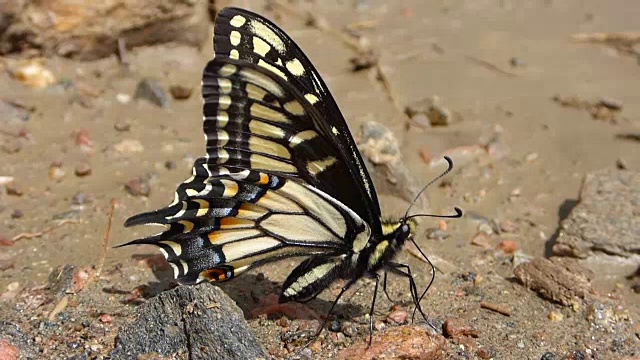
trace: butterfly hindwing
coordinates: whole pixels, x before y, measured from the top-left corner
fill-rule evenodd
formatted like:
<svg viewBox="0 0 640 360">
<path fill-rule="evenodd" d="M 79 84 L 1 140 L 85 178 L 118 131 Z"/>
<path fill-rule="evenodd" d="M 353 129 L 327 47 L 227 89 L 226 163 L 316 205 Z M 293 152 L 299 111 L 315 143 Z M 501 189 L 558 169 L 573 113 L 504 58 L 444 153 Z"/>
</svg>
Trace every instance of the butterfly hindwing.
<svg viewBox="0 0 640 360">
<path fill-rule="evenodd" d="M 346 123 L 336 103 L 318 72 L 303 52 L 288 35 L 268 20 L 260 16 L 238 8 L 224 8 L 217 14 L 214 30 L 214 59 L 232 59 L 256 65 L 279 79 L 282 83 L 286 83 L 298 93 L 301 98 L 300 102 L 305 109 L 313 108 L 319 119 L 306 119 L 314 122 L 315 130 L 337 149 L 335 155 L 340 163 L 326 170 L 321 181 L 301 175 L 302 178 L 349 206 L 375 229 L 379 228 L 380 211 L 375 189 Z M 341 181 L 336 184 L 335 177 L 340 177 Z"/>
<path fill-rule="evenodd" d="M 168 228 L 158 235 L 132 241 L 128 244 L 152 244 L 160 247 L 174 269 L 176 277 L 181 283 L 196 283 L 203 280 L 216 281 L 227 280 L 257 265 L 290 256 L 340 254 L 350 250 L 352 241 L 346 239 L 368 238 L 370 230 L 367 224 L 345 206 L 318 190 L 290 178 L 248 170 L 211 176 L 207 159 L 201 158 L 194 163 L 193 176 L 179 186 L 173 204 L 163 209 L 135 216 L 127 220 L 125 226 L 144 224 L 161 224 Z"/>
</svg>

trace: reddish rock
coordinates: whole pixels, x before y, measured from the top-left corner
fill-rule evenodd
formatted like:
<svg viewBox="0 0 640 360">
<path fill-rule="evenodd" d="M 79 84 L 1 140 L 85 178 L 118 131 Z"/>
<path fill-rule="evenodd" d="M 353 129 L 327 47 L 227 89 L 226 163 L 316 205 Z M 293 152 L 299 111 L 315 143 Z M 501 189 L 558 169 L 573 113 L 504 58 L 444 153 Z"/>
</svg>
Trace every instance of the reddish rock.
<svg viewBox="0 0 640 360">
<path fill-rule="evenodd" d="M 498 245 L 498 249 L 507 254 L 513 254 L 517 249 L 517 243 L 513 240 L 502 240 Z"/>
<path fill-rule="evenodd" d="M 402 310 L 396 310 L 392 312 L 387 316 L 387 322 L 394 324 L 404 324 L 406 320 L 408 315 L 406 311 Z"/>
<path fill-rule="evenodd" d="M 77 293 L 83 289 L 96 271 L 89 267 L 82 267 L 76 269 L 73 273 L 72 281 L 71 286 L 71 293 Z"/>
<path fill-rule="evenodd" d="M 446 319 L 443 325 L 444 334 L 449 338 L 454 338 L 462 336 L 469 336 L 476 337 L 479 335 L 479 331 L 470 326 L 463 321 L 458 319 Z"/>
<path fill-rule="evenodd" d="M 395 359 L 420 360 L 441 359 L 444 355 L 446 341 L 442 335 L 430 335 L 424 328 L 409 326 L 403 326 L 390 328 L 382 333 L 374 336 L 370 348 L 367 341 L 360 344 L 342 350 L 338 353 L 336 358 L 345 360 L 350 359 L 369 360 L 378 359 Z"/>
<path fill-rule="evenodd" d="M 80 147 L 83 152 L 90 153 L 93 151 L 94 146 L 94 142 L 90 139 L 89 133 L 87 129 L 79 129 L 73 132 L 75 140 L 76 145 Z"/>
<path fill-rule="evenodd" d="M 0 360 L 15 360 L 19 359 L 20 354 L 20 350 L 14 346 L 10 344 L 7 340 L 3 339 L 0 339 Z"/>
<path fill-rule="evenodd" d="M 113 322 L 113 319 L 111 315 L 107 314 L 103 314 L 99 316 L 99 321 L 106 324 L 109 324 Z"/>
</svg>

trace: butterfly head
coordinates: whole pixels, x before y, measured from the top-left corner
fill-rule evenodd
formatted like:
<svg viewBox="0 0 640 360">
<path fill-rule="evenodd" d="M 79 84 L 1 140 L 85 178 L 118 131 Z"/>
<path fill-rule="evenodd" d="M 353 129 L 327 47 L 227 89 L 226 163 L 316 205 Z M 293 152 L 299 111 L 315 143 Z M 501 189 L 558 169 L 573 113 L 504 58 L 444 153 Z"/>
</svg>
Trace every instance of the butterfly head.
<svg viewBox="0 0 640 360">
<path fill-rule="evenodd" d="M 410 219 L 390 220 L 383 220 L 382 222 L 383 238 L 394 242 L 401 245 L 407 240 L 411 238 L 415 235 L 416 231 L 417 223 L 415 219 L 409 218 Z"/>
</svg>

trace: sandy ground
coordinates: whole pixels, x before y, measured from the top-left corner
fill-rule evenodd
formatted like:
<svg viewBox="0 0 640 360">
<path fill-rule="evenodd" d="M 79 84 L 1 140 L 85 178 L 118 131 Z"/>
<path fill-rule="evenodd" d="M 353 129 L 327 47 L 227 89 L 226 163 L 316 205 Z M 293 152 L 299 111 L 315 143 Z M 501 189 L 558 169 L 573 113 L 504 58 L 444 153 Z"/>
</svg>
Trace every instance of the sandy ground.
<svg viewBox="0 0 640 360">
<path fill-rule="evenodd" d="M 429 239 L 426 228 L 438 228 L 438 221 L 422 221 L 418 241 L 441 270 L 422 305 L 437 325 L 449 318 L 461 319 L 479 331 L 479 337 L 447 342 L 448 358 L 475 358 L 483 348 L 497 359 L 538 359 L 548 351 L 563 359 L 575 350 L 599 360 L 640 355 L 637 333 L 623 333 L 620 326 L 604 331 L 587 319 L 588 304 L 576 309 L 545 301 L 513 279 L 512 255 L 494 249 L 502 240 L 514 240 L 520 252 L 534 257 L 549 255 L 550 244 L 568 204 L 576 201 L 584 174 L 623 162 L 631 170 L 640 171 L 639 142 L 618 139 L 615 135 L 640 131 L 640 66 L 637 59 L 604 45 L 571 43 L 571 34 L 637 30 L 640 8 L 623 1 L 406 1 L 349 1 L 331 5 L 320 2 L 302 2 L 291 7 L 311 9 L 339 28 L 362 21 L 371 26 L 359 31 L 381 56 L 380 62 L 400 106 L 437 95 L 443 105 L 463 119 L 446 127 L 428 128 L 407 124 L 407 117 L 393 105 L 372 71 L 351 72 L 349 60 L 355 54 L 334 36 L 310 27 L 283 11 L 276 22 L 298 42 L 323 75 L 357 138 L 363 122 L 374 120 L 390 128 L 402 146 L 403 161 L 420 185 L 443 170 L 424 161 L 448 153 L 459 159 L 446 187 L 434 187 L 427 193 L 432 212 L 448 212 L 456 205 L 472 216 L 446 222 L 446 239 Z M 24 195 L 0 194 L 0 236 L 6 238 L 47 229 L 61 219 L 72 220 L 40 236 L 21 239 L 0 251 L 7 268 L 0 272 L 0 290 L 17 287 L 23 292 L 46 284 L 51 269 L 64 264 L 97 265 L 111 198 L 118 200 L 110 240 L 112 246 L 150 233 L 146 228 L 125 229 L 121 225 L 128 216 L 169 204 L 176 185 L 188 176 L 193 159 L 203 154 L 199 86 L 202 67 L 210 57 L 211 45 L 198 49 L 169 45 L 136 49 L 130 55 L 130 72 L 124 72 L 115 57 L 93 62 L 75 62 L 54 57 L 45 63 L 57 78 L 91 89 L 92 96 L 56 85 L 40 91 L 26 87 L 2 72 L 0 98 L 22 102 L 36 108 L 24 126 L 29 136 L 17 139 L 3 132 L 0 142 L 20 142 L 19 152 L 0 152 L 0 176 L 12 176 Z M 115 328 L 130 316 L 135 306 L 122 304 L 132 289 L 145 284 L 155 289 L 168 288 L 169 274 L 164 270 L 153 271 L 140 257 L 156 253 L 151 247 L 109 249 L 102 277 L 87 295 L 77 295 L 71 323 L 86 320 L 95 323 L 101 313 L 111 314 L 114 322 L 100 322 L 110 336 L 104 341 L 92 336 L 79 342 L 101 344 L 91 355 L 107 354 Z M 297 261 L 287 260 L 257 269 L 223 287 L 243 308 L 260 341 L 273 356 L 283 356 L 278 317 L 253 319 L 250 312 L 267 293 L 276 291 Z M 600 297 L 612 302 L 631 329 L 640 314 L 639 300 L 626 276 L 636 269 L 639 260 L 597 256 L 581 261 L 596 273 L 594 284 Z M 117 94 L 133 95 L 137 82 L 144 77 L 156 78 L 164 89 L 177 84 L 195 89 L 188 101 L 173 101 L 169 111 L 143 101 L 118 102 Z M 552 96 L 572 96 L 588 101 L 610 98 L 624 104 L 616 122 L 593 119 L 587 111 L 558 106 Z M 369 306 L 373 283 L 365 280 L 344 298 L 346 305 L 337 310 L 340 317 L 357 323 Z M 15 304 L 21 298 L 8 296 L 0 311 L 0 318 L 27 324 L 29 310 L 46 317 L 58 300 L 30 309 Z M 478 217 L 513 222 L 510 233 L 488 236 L 489 250 L 470 244 L 479 227 Z M 51 349 L 45 357 L 72 356 L 86 350 L 69 346 L 64 334 L 50 345 L 41 339 L 39 346 Z M 429 281 L 428 265 L 405 251 L 399 258 L 411 265 L 422 287 Z M 130 196 L 123 186 L 128 180 L 149 176 L 150 196 Z M 408 201 L 383 192 L 380 207 L 392 216 L 405 210 Z M 365 326 L 358 335 L 314 352 L 313 358 L 326 358 L 343 346 L 366 339 Z M 336 284 L 308 307 L 324 314 L 340 285 Z M 480 308 L 479 300 L 489 301 L 511 309 L 511 317 Z M 405 281 L 392 279 L 390 293 L 409 301 Z M 393 305 L 380 296 L 377 315 L 383 321 Z M 79 129 L 85 129 L 92 144 L 88 151 L 77 144 Z M 67 173 L 59 182 L 49 178 L 52 162 Z M 91 175 L 76 176 L 73 169 L 84 163 L 91 165 Z M 144 149 L 118 147 L 124 140 L 137 140 Z M 496 154 L 473 154 L 487 144 L 495 144 Z M 251 3 L 250 9 L 275 18 L 260 5 Z M 85 193 L 86 202 L 73 205 L 74 194 Z M 124 123 L 131 125 L 127 132 L 114 129 Z M 550 320 L 550 314 L 562 314 L 563 320 Z M 483 281 L 468 281 L 469 272 Z M 257 281 L 257 273 L 265 274 L 265 281 Z"/>
</svg>

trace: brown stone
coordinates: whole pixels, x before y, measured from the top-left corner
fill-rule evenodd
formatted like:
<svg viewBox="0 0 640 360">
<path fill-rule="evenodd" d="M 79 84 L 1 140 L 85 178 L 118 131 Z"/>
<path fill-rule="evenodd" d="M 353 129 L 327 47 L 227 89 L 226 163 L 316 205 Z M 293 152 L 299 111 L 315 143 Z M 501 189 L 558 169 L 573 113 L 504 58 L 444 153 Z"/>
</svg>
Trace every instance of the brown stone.
<svg viewBox="0 0 640 360">
<path fill-rule="evenodd" d="M 594 278 L 594 272 L 581 266 L 575 260 L 568 258 L 552 258 L 551 260 L 543 258 L 537 258 L 531 261 L 523 263 L 519 265 L 514 269 L 514 273 L 519 280 L 527 287 L 536 292 L 545 298 L 566 305 L 572 305 L 579 299 L 584 299 L 592 290 L 590 281 Z"/>
<path fill-rule="evenodd" d="M 176 42 L 199 47 L 208 37 L 209 16 L 207 0 L 121 0 L 80 2 L 76 0 L 49 0 L 47 1 L 20 1 L 22 6 L 11 6 L 9 19 L 3 24 L 5 31 L 0 34 L 0 55 L 34 48 L 45 56 L 54 54 L 84 60 L 90 60 L 109 56 L 117 52 L 119 39 L 122 39 L 128 48 L 159 43 Z"/>
</svg>

